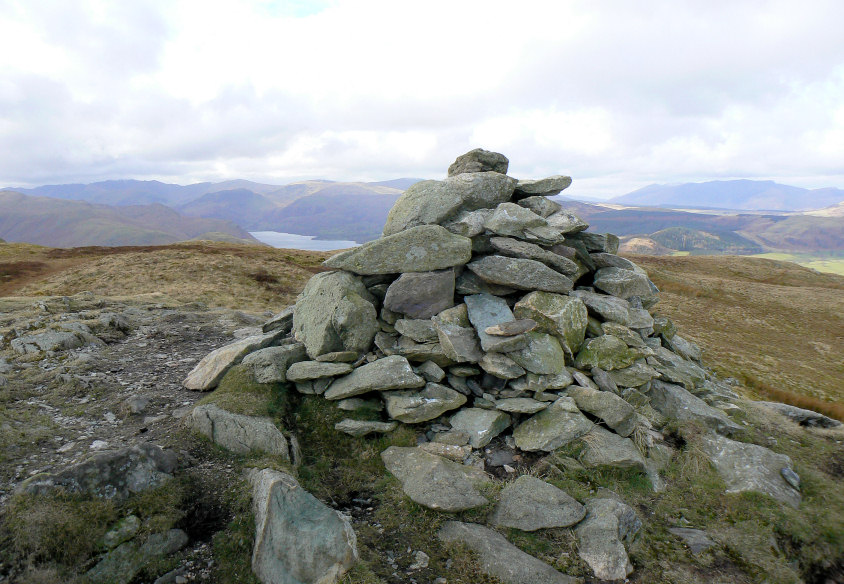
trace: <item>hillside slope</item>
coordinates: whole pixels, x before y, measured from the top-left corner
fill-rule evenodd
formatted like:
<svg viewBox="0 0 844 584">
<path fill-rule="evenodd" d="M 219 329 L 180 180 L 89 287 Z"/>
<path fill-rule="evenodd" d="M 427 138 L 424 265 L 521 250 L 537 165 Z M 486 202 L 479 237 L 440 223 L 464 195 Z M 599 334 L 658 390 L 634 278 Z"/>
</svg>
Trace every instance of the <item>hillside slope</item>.
<svg viewBox="0 0 844 584">
<path fill-rule="evenodd" d="M 158 245 L 191 239 L 233 239 L 257 243 L 248 233 L 231 222 L 218 219 L 192 218 L 183 216 L 174 210 L 161 204 L 116 207 L 92 204 L 84 201 L 72 201 L 26 195 L 9 191 L 0 192 L 0 236 L 7 240 L 59 247 L 94 245 L 116 246 L 123 245 Z"/>
</svg>

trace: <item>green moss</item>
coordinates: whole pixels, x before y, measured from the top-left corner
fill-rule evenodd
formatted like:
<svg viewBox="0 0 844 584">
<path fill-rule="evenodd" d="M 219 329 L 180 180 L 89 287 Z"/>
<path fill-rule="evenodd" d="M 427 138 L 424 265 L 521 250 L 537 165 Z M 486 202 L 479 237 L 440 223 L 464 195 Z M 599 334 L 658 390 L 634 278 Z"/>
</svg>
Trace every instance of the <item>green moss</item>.
<svg viewBox="0 0 844 584">
<path fill-rule="evenodd" d="M 240 364 L 231 368 L 220 382 L 216 390 L 203 398 L 198 404 L 214 404 L 221 408 L 233 413 L 254 416 L 270 416 L 282 419 L 287 413 L 288 405 L 288 388 L 282 384 L 265 384 L 257 383 L 247 367 Z"/>
</svg>

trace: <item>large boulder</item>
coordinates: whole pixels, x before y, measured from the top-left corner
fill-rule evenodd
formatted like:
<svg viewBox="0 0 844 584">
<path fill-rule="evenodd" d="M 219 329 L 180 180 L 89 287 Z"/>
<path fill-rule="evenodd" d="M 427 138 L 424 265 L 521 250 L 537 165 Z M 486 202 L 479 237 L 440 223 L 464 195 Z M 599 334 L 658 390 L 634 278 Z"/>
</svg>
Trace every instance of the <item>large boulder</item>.
<svg viewBox="0 0 844 584">
<path fill-rule="evenodd" d="M 564 275 L 535 260 L 492 255 L 480 258 L 469 263 L 467 267 L 483 280 L 495 284 L 507 286 L 519 290 L 538 290 L 559 293 L 566 293 L 572 290 L 573 284 L 572 280 Z"/>
<path fill-rule="evenodd" d="M 302 488 L 292 476 L 272 469 L 251 470 L 249 477 L 253 490 L 253 509 L 255 516 L 256 532 L 252 558 L 252 570 L 263 584 L 288 584 L 309 583 L 334 584 L 358 561 L 356 537 L 349 518 L 321 502 Z"/>
<path fill-rule="evenodd" d="M 755 403 L 774 411 L 788 418 L 802 426 L 826 428 L 833 428 L 841 426 L 841 422 L 814 411 L 778 402 L 769 402 L 761 401 Z"/>
<path fill-rule="evenodd" d="M 466 546 L 477 555 L 480 566 L 488 574 L 496 578 L 505 584 L 580 584 L 582 580 L 561 573 L 542 561 L 522 551 L 497 532 L 481 525 L 456 521 L 449 521 L 444 523 L 436 536 L 445 543 L 459 543 Z"/>
<path fill-rule="evenodd" d="M 362 275 L 392 274 L 411 272 L 428 272 L 465 264 L 471 259 L 472 239 L 454 234 L 439 225 L 418 225 L 364 244 L 358 247 L 335 255 L 325 260 L 324 265 L 328 267 L 343 270 Z"/>
<path fill-rule="evenodd" d="M 374 298 L 369 294 L 360 278 L 348 272 L 328 272 L 317 274 L 311 278 L 300 295 L 294 308 L 293 329 L 295 337 L 305 345 L 306 350 L 311 359 L 327 353 L 343 351 L 354 351 L 360 353 L 368 351 L 378 329 Z"/>
<path fill-rule="evenodd" d="M 58 351 L 74 349 L 90 345 L 101 346 L 106 345 L 103 341 L 89 332 L 83 331 L 59 331 L 53 330 L 40 333 L 25 335 L 11 340 L 10 346 L 16 353 L 25 354 L 36 353 L 40 351 Z"/>
<path fill-rule="evenodd" d="M 18 492 L 45 494 L 59 490 L 109 499 L 124 500 L 134 493 L 138 493 L 159 486 L 172 477 L 178 462 L 177 456 L 171 451 L 166 451 L 151 443 L 142 443 L 137 445 L 113 451 L 100 453 L 55 473 L 40 473 L 26 480 L 17 488 Z"/>
<path fill-rule="evenodd" d="M 493 208 L 499 204 L 509 200 L 515 188 L 516 180 L 497 172 L 465 172 L 449 177 L 444 181 L 427 180 L 418 182 L 409 187 L 390 210 L 383 231 L 384 236 L 390 236 L 420 225 L 440 225 L 464 211 Z"/>
<path fill-rule="evenodd" d="M 189 422 L 191 427 L 217 444 L 235 453 L 246 454 L 255 451 L 260 451 L 279 456 L 289 461 L 289 449 L 286 439 L 270 418 L 249 416 L 229 412 L 213 404 L 204 404 L 195 407 L 190 414 Z"/>
<path fill-rule="evenodd" d="M 217 349 L 205 356 L 191 371 L 183 382 L 184 387 L 191 390 L 207 391 L 216 387 L 225 374 L 231 367 L 240 363 L 246 355 L 267 347 L 285 334 L 279 330 L 244 338 Z"/>
<path fill-rule="evenodd" d="M 776 453 L 767 448 L 758 445 L 734 441 L 713 433 L 701 437 L 700 448 L 710 459 L 713 465 L 726 483 L 728 493 L 755 491 L 765 493 L 778 500 L 797 508 L 801 500 L 800 493 L 785 480 L 784 474 L 793 473 L 792 460 L 786 455 Z"/>
<path fill-rule="evenodd" d="M 515 528 L 525 531 L 535 531 L 540 529 L 572 526 L 582 520 L 586 513 L 585 507 L 562 490 L 533 476 L 523 475 L 506 486 L 502 492 L 500 501 L 490 520 L 494 526 Z"/>
<path fill-rule="evenodd" d="M 489 477 L 482 471 L 476 468 L 456 463 L 417 448 L 392 446 L 382 452 L 381 457 L 388 471 L 399 480 L 405 493 L 415 502 L 432 509 L 449 512 L 456 512 L 488 504 L 488 500 L 479 493 L 476 487 L 489 481 Z"/>
</svg>

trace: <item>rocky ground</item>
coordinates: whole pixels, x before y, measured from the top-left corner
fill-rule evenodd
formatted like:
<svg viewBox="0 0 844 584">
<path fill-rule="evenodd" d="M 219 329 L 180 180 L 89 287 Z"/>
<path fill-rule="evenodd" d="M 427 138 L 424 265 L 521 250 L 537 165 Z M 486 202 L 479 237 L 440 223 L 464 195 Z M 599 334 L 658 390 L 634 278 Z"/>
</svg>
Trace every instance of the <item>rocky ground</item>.
<svg viewBox="0 0 844 584">
<path fill-rule="evenodd" d="M 0 469 L 0 506 L 6 504 L 17 486 L 26 479 L 40 473 L 67 467 L 99 452 L 117 450 L 141 443 L 151 443 L 176 451 L 185 470 L 196 477 L 214 478 L 207 483 L 219 484 L 219 478 L 236 473 L 230 461 L 197 458 L 197 445 L 182 431 L 182 419 L 203 395 L 183 388 L 182 381 L 191 369 L 206 353 L 240 336 L 251 334 L 267 317 L 228 309 L 209 309 L 201 304 L 179 304 L 160 298 L 120 301 L 84 293 L 69 297 L 2 299 L 2 331 L 6 341 L 2 356 L 0 430 L 2 449 Z M 188 581 L 206 581 L 209 577 L 208 564 L 213 561 L 208 543 L 212 533 L 198 534 L 182 563 Z M 0 581 L 16 581 L 21 567 L 4 563 L 0 569 Z M 19 348 L 29 341 L 47 343 L 33 352 L 14 351 L 11 341 Z"/>
</svg>

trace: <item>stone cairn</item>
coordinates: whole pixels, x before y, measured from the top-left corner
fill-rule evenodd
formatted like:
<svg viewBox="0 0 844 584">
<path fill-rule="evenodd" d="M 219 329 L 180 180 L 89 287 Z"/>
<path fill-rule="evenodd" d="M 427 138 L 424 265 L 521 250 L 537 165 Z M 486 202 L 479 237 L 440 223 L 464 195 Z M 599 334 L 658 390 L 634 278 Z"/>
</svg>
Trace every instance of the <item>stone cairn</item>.
<svg viewBox="0 0 844 584">
<path fill-rule="evenodd" d="M 658 472 L 673 453 L 658 430 L 668 421 L 696 421 L 712 430 L 705 444 L 715 465 L 720 452 L 746 446 L 723 437 L 742 429 L 723 412 L 737 396 L 700 365 L 701 350 L 679 335 L 669 318 L 651 316 L 659 292 L 643 269 L 617 254 L 617 236 L 587 232 L 588 224 L 550 198 L 571 185 L 571 177 L 555 176 L 539 180 L 518 180 L 507 176 L 508 158 L 479 148 L 457 158 L 444 181 L 426 180 L 410 186 L 390 211 L 381 238 L 328 258 L 323 264 L 332 270 L 312 276 L 295 304 L 264 324 L 264 334 L 235 342 L 208 355 L 184 381 L 188 389 L 212 390 L 230 366 L 240 363 L 251 368 L 258 382 L 291 382 L 300 393 L 320 395 L 348 412 L 360 409 L 383 412 L 381 421 L 342 420 L 335 429 L 357 436 L 394 430 L 400 424 L 424 424 L 428 439 L 417 448 L 389 447 L 381 458 L 414 502 L 451 513 L 489 503 L 476 488 L 493 466 L 501 474 L 516 472 L 512 465 L 527 452 L 550 453 L 578 439 L 584 448 L 577 465 L 628 468 L 647 473 L 655 489 L 663 488 Z M 634 536 L 640 524 L 630 506 L 611 498 L 593 499 L 585 507 L 555 487 L 525 475 L 508 485 L 491 520 L 493 524 L 528 530 L 576 525 L 582 556 L 600 579 L 626 578 L 631 568 L 621 540 Z M 480 525 L 449 522 L 439 535 L 443 540 L 460 540 L 479 549 L 496 549 L 505 572 L 511 563 L 502 536 Z M 242 420 L 234 423 L 241 435 L 218 440 L 289 454 L 284 436 L 265 437 L 265 430 L 248 432 Z M 752 487 L 796 506 L 800 494 L 777 475 L 763 488 L 756 479 Z M 203 405 L 194 410 L 195 427 L 211 436 L 219 408 Z M 769 465 L 786 478 L 791 462 L 785 456 Z M 504 455 L 490 458 L 488 445 L 497 436 Z"/>
</svg>

